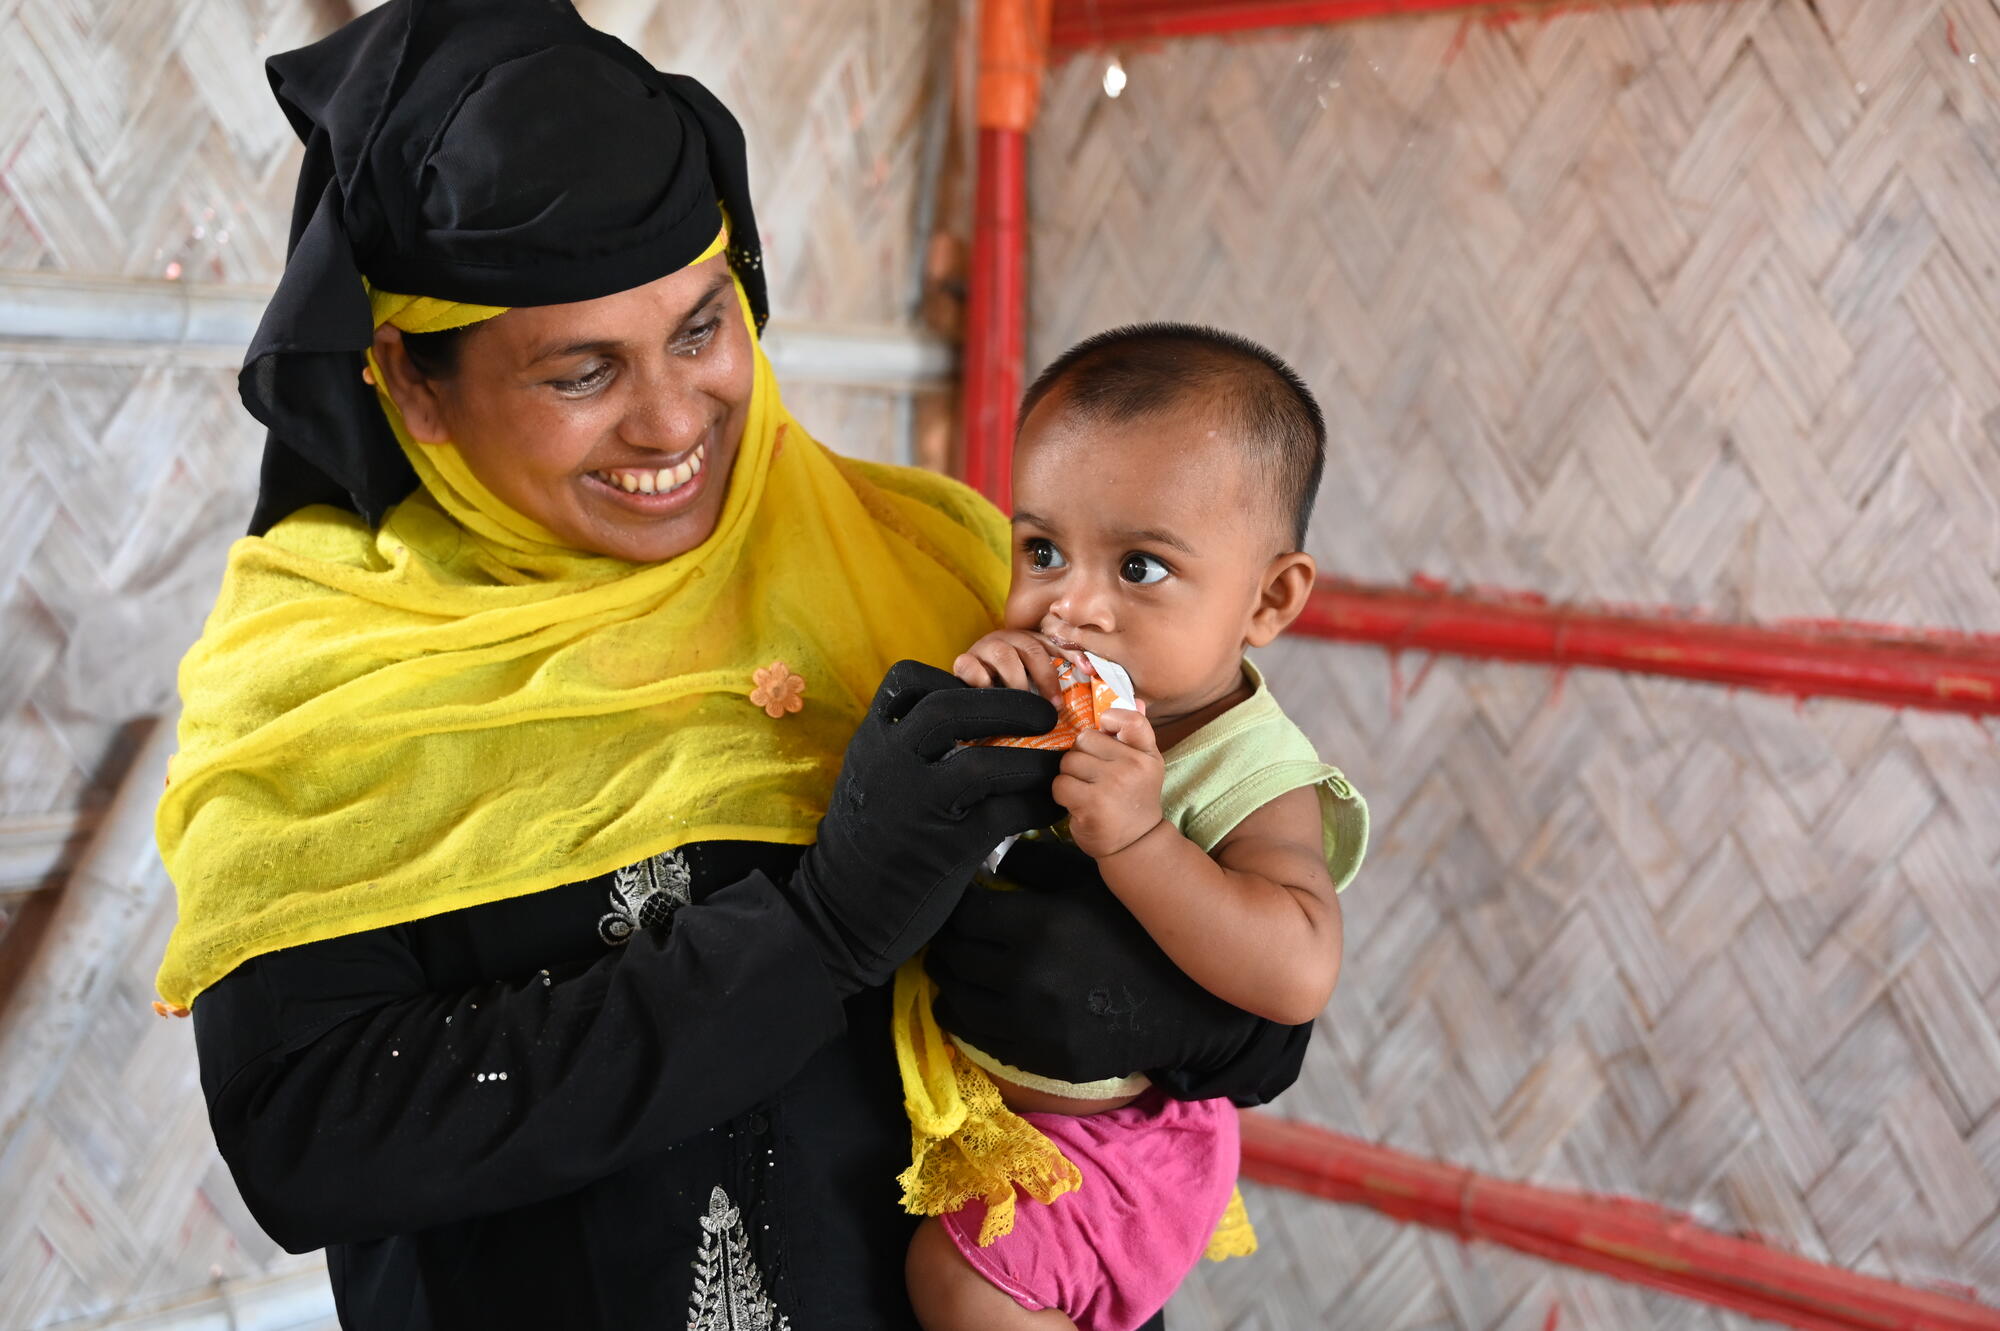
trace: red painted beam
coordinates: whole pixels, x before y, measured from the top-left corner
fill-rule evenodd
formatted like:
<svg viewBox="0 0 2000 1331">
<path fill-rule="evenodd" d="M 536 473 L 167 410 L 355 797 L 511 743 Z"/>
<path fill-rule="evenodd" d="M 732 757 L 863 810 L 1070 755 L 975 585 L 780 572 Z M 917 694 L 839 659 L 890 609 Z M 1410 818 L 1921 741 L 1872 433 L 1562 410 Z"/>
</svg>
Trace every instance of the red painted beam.
<svg viewBox="0 0 2000 1331">
<path fill-rule="evenodd" d="M 1265 1114 L 1245 1113 L 1241 1121 L 1244 1178 L 1341 1202 L 1363 1204 L 1399 1220 L 1499 1244 L 1551 1260 L 1810 1331 L 2000 1331 L 2000 1309 L 1820 1264 L 1756 1241 L 1710 1231 L 1687 1216 L 1635 1200 L 1577 1193 L 1512 1182 Z"/>
<path fill-rule="evenodd" d="M 1011 507 L 1010 480 L 1014 414 L 1021 391 L 1025 345 L 1026 269 L 1027 260 L 1026 139 L 1035 115 L 1046 58 L 1051 0 L 980 0 L 974 215 L 969 263 L 962 401 L 963 478 L 1005 512 Z"/>
<path fill-rule="evenodd" d="M 964 460 L 963 478 L 1004 512 L 1011 510 L 1011 449 L 1016 405 L 1022 390 L 1027 233 L 1026 204 L 1026 132 L 1014 129 L 981 127 L 978 132 L 975 213 L 968 284 L 962 408 Z"/>
<path fill-rule="evenodd" d="M 1585 667 L 1663 675 L 1775 692 L 1801 698 L 1827 696 L 1980 715 L 2000 714 L 2000 637 L 1939 632 L 1905 632 L 1882 627 L 1835 624 L 1727 624 L 1668 614 L 1615 613 L 1547 603 L 1536 598 L 1454 594 L 1433 583 L 1402 589 L 1322 582 L 1292 631 L 1322 638 L 1375 644 L 1394 650 L 1426 651 L 1562 667 Z"/>
<path fill-rule="evenodd" d="M 1052 16 L 1050 50 L 1052 60 L 1093 47 L 1121 43 L 1148 43 L 1174 38 L 1217 35 L 1270 28 L 1326 24 L 1455 10 L 1486 9 L 1521 12 L 1525 6 L 1476 0 L 1060 0 Z"/>
</svg>

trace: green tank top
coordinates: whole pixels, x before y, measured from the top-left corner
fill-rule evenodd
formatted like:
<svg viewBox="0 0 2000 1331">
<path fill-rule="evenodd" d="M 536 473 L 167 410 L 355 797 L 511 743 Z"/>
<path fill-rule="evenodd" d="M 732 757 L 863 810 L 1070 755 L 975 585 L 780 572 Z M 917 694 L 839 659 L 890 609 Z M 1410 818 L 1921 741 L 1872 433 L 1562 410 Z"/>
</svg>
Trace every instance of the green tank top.
<svg viewBox="0 0 2000 1331">
<path fill-rule="evenodd" d="M 1337 891 L 1350 883 L 1365 856 L 1369 814 L 1364 800 L 1338 769 L 1321 761 L 1311 742 L 1285 714 L 1254 665 L 1246 660 L 1243 668 L 1254 689 L 1252 696 L 1173 746 L 1163 755 L 1165 768 L 1162 798 L 1163 815 L 1206 852 L 1211 852 L 1249 814 L 1289 791 L 1314 786 L 1320 801 L 1324 860 Z"/>
</svg>

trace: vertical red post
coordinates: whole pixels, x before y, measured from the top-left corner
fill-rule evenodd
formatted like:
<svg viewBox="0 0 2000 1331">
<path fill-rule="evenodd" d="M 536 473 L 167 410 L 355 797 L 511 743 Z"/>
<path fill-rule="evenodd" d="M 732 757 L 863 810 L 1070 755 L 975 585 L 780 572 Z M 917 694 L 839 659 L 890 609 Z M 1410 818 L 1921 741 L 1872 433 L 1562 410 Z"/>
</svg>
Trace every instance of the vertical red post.
<svg viewBox="0 0 2000 1331">
<path fill-rule="evenodd" d="M 1027 221 L 1026 196 L 1026 136 L 1033 119 L 1045 59 L 1050 0 L 984 0 L 981 7 L 975 192 L 963 375 L 963 419 L 965 479 L 1004 511 L 1009 508 L 1013 418 L 1021 387 L 1025 340 Z"/>
<path fill-rule="evenodd" d="M 1013 414 L 1020 394 L 1025 350 L 1025 133 L 1019 130 L 980 127 L 979 131 L 974 230 L 970 258 L 963 392 L 965 480 L 1005 511 L 1009 508 Z"/>
</svg>

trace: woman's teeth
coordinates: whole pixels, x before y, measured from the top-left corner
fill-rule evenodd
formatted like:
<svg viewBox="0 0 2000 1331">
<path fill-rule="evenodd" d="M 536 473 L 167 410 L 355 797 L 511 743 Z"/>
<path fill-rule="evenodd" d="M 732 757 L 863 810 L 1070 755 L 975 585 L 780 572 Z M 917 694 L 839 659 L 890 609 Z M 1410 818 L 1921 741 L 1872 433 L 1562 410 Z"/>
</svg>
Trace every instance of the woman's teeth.
<svg viewBox="0 0 2000 1331">
<path fill-rule="evenodd" d="M 705 442 L 674 467 L 654 470 L 621 468 L 593 473 L 602 480 L 629 493 L 657 494 L 670 492 L 686 484 L 703 470 L 706 446 Z"/>
</svg>

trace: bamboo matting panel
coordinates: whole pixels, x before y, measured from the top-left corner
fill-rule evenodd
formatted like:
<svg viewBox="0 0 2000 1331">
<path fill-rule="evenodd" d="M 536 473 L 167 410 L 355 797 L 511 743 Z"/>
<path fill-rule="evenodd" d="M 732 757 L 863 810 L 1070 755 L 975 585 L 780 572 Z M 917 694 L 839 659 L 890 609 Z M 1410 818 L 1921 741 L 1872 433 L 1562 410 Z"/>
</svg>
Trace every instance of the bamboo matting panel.
<svg viewBox="0 0 2000 1331">
<path fill-rule="evenodd" d="M 1314 550 L 1344 575 L 1395 582 L 1414 572 L 1561 597 L 1698 607 L 1729 618 L 1836 617 L 1990 631 L 2000 626 L 2000 8 L 1988 0 L 1710 0 L 1491 21 L 1446 14 L 1229 41 L 1187 41 L 1123 57 L 1130 83 L 1115 101 L 1102 93 L 1103 57 L 1077 56 L 1052 75 L 1031 144 L 1031 361 L 1041 365 L 1078 336 L 1133 318 L 1176 316 L 1214 322 L 1269 342 L 1304 371 L 1326 408 L 1335 439 Z"/>
<path fill-rule="evenodd" d="M 1264 340 L 1300 367 L 1328 410 L 1334 445 L 1311 548 L 1335 574 L 1397 583 L 1415 573 L 1565 597 L 1701 607 L 1728 617 L 1839 617 L 2000 631 L 2000 10 L 1989 0 L 1740 0 L 1609 9 L 1505 22 L 1448 15 L 1119 52 L 1129 83 L 1116 101 L 1101 90 L 1105 56 L 1079 56 L 1053 74 L 1031 146 L 1032 361 L 1100 328 L 1143 317 L 1209 321 Z M 1642 1197 L 1851 1269 L 2000 1294 L 2000 725 L 1837 703 L 1808 704 L 1640 677 L 1386 657 L 1374 650 L 1288 640 L 1263 655 L 1275 690 L 1372 800 L 1378 840 L 1347 908 L 1348 966 L 1288 1113 L 1508 1177 Z M 1267 1194 L 1260 1217 L 1279 1257 L 1200 1271 L 1177 1305 L 1177 1331 L 1214 1326 L 1538 1327 L 1556 1302 L 1567 1326 L 1707 1326 L 1728 1320 L 1707 1310 Z"/>
<path fill-rule="evenodd" d="M 173 900 L 162 871 L 156 870 L 158 895 L 152 915 L 116 968 L 121 978 L 48 1099 L 0 1147 L 0 1270 L 0 1325 L 24 1329 L 104 1314 L 129 1305 L 250 1275 L 272 1275 L 321 1264 L 317 1253 L 295 1258 L 279 1250 L 248 1215 L 214 1146 L 199 1088 L 191 1022 L 161 1020 L 150 1011 L 153 972 L 173 920 Z M 6 1075 L 33 1076 L 32 1070 L 12 1070 Z"/>
<path fill-rule="evenodd" d="M 789 318 L 877 324 L 908 324 L 916 310 L 922 241 L 916 235 L 922 158 L 930 138 L 947 130 L 929 119 L 938 80 L 950 78 L 951 7 L 917 0 L 833 0 L 805 5 L 768 0 L 703 5 L 658 0 L 580 0 L 580 12 L 668 68 L 695 74 L 726 103 L 743 125 L 750 151 L 752 187 L 771 280 L 773 310 Z"/>
<path fill-rule="evenodd" d="M 37 888 L 68 863 L 120 762 L 117 736 L 127 721 L 171 706 L 174 665 L 211 603 L 226 547 L 248 519 L 261 432 L 236 403 L 232 374 L 171 364 L 83 364 L 0 358 L 0 404 L 16 427 L 0 438 L 0 461 L 15 479 L 0 495 L 0 931 L 12 891 Z M 280 272 L 298 150 L 264 80 L 262 57 L 312 40 L 325 8 L 292 0 L 215 0 L 130 4 L 19 0 L 0 4 L 0 268 L 250 282 L 272 282 Z M 804 7 L 763 0 L 692 6 L 645 0 L 584 0 L 583 10 L 664 65 L 702 76 L 744 121 L 776 310 L 793 319 L 899 326 L 913 322 L 923 129 L 936 81 L 949 75 L 950 15 L 917 0 L 841 0 Z M 900 459 L 907 416 L 901 395 L 808 384 L 787 394 L 810 430 L 831 446 L 866 458 Z"/>
<path fill-rule="evenodd" d="M 35 888 L 70 858 L 119 762 L 117 737 L 125 722 L 167 706 L 178 652 L 195 636 L 218 577 L 223 550 L 247 517 L 260 436 L 235 402 L 231 375 L 152 364 L 90 365 L 12 357 L 0 362 L 0 401 L 13 425 L 0 440 L 0 458 L 13 480 L 0 497 L 0 888 Z M 261 55 L 316 36 L 316 7 L 284 0 L 138 5 L 21 0 L 0 6 L 0 267 L 227 282 L 272 280 L 281 266 L 297 150 L 262 76 Z"/>
<path fill-rule="evenodd" d="M 2000 724 L 1836 702 L 1809 703 L 1641 677 L 1387 658 L 1376 650 L 1289 639 L 1259 655 L 1274 688 L 1322 749 L 1369 796 L 1377 821 L 1369 865 L 1345 897 L 1348 961 L 1299 1084 L 1277 1111 L 1503 1177 L 1643 1198 L 1823 1261 L 1920 1285 L 1973 1289 L 2000 1303 L 2000 783 Z M 1515 1257 L 1476 1245 L 1445 1260 L 1421 1245 L 1406 1251 L 1395 1276 L 1324 1248 L 1341 1223 L 1288 1206 L 1254 1212 L 1289 1264 L 1239 1276 L 1205 1267 L 1195 1282 L 1224 1311 L 1186 1318 L 1175 1328 L 1322 1325 L 1305 1317 L 1392 1284 L 1407 1292 L 1407 1311 L 1355 1326 L 1541 1326 L 1516 1307 Z M 1712 1315 L 1665 1299 L 1614 1321 L 1588 1315 L 1595 1279 L 1551 1274 L 1569 1326 L 1706 1326 Z M 1268 1306 L 1291 1307 L 1292 1319 L 1241 1320 Z"/>
</svg>

